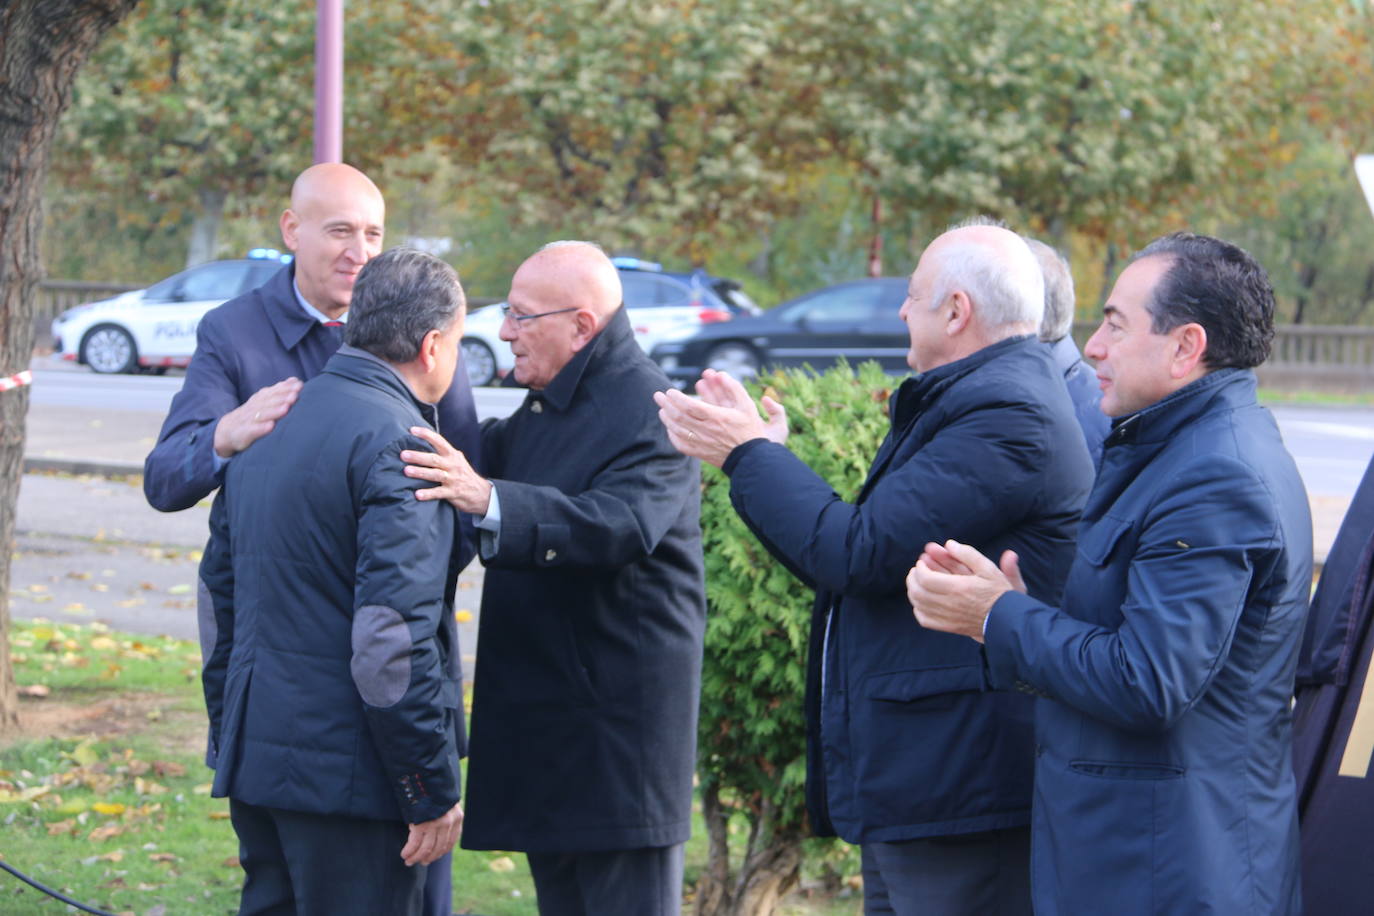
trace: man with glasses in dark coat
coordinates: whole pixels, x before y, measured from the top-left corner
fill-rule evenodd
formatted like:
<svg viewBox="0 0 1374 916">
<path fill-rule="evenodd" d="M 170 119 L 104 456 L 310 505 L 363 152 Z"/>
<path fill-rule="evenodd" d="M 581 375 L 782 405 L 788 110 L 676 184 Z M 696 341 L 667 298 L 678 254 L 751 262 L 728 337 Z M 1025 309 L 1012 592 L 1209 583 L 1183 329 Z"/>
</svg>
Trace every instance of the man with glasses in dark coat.
<svg viewBox="0 0 1374 916">
<path fill-rule="evenodd" d="M 426 430 L 417 431 L 436 451 L 407 451 L 408 474 L 440 485 L 417 496 L 450 499 L 455 507 L 478 516 L 485 573 L 474 689 L 465 848 L 526 851 L 542 916 L 679 916 L 682 904 L 683 844 L 689 834 L 705 609 L 698 464 L 674 451 L 655 416 L 652 394 L 668 380 L 634 341 L 616 269 L 600 249 L 583 241 L 548 245 L 521 264 L 512 280 L 501 337 L 512 344 L 515 380 L 531 390 L 513 416 L 483 424 L 480 477 L 462 454 Z"/>
</svg>

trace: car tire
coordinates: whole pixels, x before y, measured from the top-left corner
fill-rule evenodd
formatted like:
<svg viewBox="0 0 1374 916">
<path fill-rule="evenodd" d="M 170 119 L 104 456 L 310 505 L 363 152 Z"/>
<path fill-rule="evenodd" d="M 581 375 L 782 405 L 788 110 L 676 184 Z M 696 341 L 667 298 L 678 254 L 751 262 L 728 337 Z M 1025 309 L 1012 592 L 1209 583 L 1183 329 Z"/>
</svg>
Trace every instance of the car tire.
<svg viewBox="0 0 1374 916">
<path fill-rule="evenodd" d="M 123 328 L 109 323 L 92 327 L 82 338 L 79 355 L 81 362 L 100 374 L 117 374 L 135 372 L 138 366 L 138 353 L 133 337 Z"/>
<path fill-rule="evenodd" d="M 461 343 L 464 364 L 471 387 L 476 388 L 492 384 L 496 378 L 496 360 L 491 348 L 481 341 L 474 338 L 464 338 Z"/>
<path fill-rule="evenodd" d="M 746 344 L 735 342 L 730 342 L 713 347 L 707 354 L 704 366 L 730 375 L 737 379 L 748 379 L 756 377 L 759 373 L 762 361 L 758 352 Z"/>
</svg>

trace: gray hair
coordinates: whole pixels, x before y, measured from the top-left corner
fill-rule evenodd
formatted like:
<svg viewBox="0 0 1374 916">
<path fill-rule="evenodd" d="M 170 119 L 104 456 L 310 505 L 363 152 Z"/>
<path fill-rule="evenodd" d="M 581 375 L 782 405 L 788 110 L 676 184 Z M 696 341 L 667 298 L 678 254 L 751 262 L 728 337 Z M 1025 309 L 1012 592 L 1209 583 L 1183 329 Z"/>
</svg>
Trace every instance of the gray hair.
<svg viewBox="0 0 1374 916">
<path fill-rule="evenodd" d="M 435 256 L 412 248 L 397 247 L 372 258 L 363 268 L 355 282 L 345 334 L 345 342 L 394 364 L 407 363 L 417 358 L 424 338 L 431 330 L 447 331 L 465 305 L 465 297 L 457 272 L 448 264 Z"/>
<path fill-rule="evenodd" d="M 981 322 L 990 329 L 999 329 L 1011 325 L 1029 325 L 1038 329 L 1044 310 L 1044 283 L 1036 259 L 1019 235 L 1015 237 L 1021 242 L 1006 249 L 970 242 L 955 242 L 941 246 L 935 253 L 937 274 L 933 284 L 931 308 L 937 308 L 957 290 L 963 290 L 976 305 Z M 977 217 L 952 226 L 948 231 L 977 226 L 985 226 L 1006 229 L 1005 224 L 985 217 Z"/>
<path fill-rule="evenodd" d="M 1044 286 L 1044 314 L 1038 335 L 1043 342 L 1055 342 L 1066 336 L 1072 327 L 1076 303 L 1073 279 L 1068 260 L 1060 251 L 1041 241 L 1027 237 L 1025 241 L 1037 259 L 1043 276 Z"/>
</svg>

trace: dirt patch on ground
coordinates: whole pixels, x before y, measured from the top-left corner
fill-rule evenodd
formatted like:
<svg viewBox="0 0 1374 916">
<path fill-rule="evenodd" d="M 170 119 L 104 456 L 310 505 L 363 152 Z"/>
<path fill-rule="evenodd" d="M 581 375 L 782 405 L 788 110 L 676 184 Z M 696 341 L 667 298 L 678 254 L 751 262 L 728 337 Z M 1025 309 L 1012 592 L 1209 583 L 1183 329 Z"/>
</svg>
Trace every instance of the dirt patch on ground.
<svg viewBox="0 0 1374 916">
<path fill-rule="evenodd" d="M 55 692 L 48 698 L 20 698 L 19 729 L 15 734 L 5 736 L 0 745 L 7 746 L 36 739 L 93 737 L 99 740 L 118 739 L 125 736 L 150 735 L 167 750 L 195 754 L 202 752 L 205 745 L 205 721 L 202 713 L 170 706 L 164 694 L 131 691 L 113 694 L 102 693 L 99 697 L 74 695 Z"/>
</svg>

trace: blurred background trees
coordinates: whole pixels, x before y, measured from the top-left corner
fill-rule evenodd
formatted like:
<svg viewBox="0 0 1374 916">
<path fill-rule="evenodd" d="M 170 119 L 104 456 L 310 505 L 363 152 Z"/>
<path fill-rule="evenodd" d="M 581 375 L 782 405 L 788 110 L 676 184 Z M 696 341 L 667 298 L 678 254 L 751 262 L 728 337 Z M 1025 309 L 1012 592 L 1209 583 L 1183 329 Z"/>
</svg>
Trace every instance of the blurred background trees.
<svg viewBox="0 0 1374 916">
<path fill-rule="evenodd" d="M 864 274 L 875 234 L 881 241 L 885 274 L 908 271 L 923 242 L 950 220 L 987 212 L 1072 252 L 1085 318 L 1121 259 L 1158 232 L 1188 226 L 1237 238 L 1271 269 L 1287 321 L 1335 323 L 1374 321 L 1374 225 L 1360 197 L 1349 159 L 1369 145 L 1374 87 L 1374 16 L 1356 0 L 1275 0 L 1267 3 L 1050 0 L 1036 4 L 950 0 L 484 0 L 352 0 L 347 9 L 345 156 L 378 178 L 389 202 L 389 241 L 441 238 L 475 295 L 502 295 L 511 270 L 531 247 L 555 237 L 592 237 L 614 250 L 737 277 L 766 305 L 817 286 Z M 291 176 L 310 161 L 312 5 L 264 5 L 245 0 L 144 0 L 84 68 L 62 130 L 47 195 L 46 264 L 49 276 L 108 281 L 150 281 L 192 262 L 278 243 L 276 224 Z"/>
</svg>

